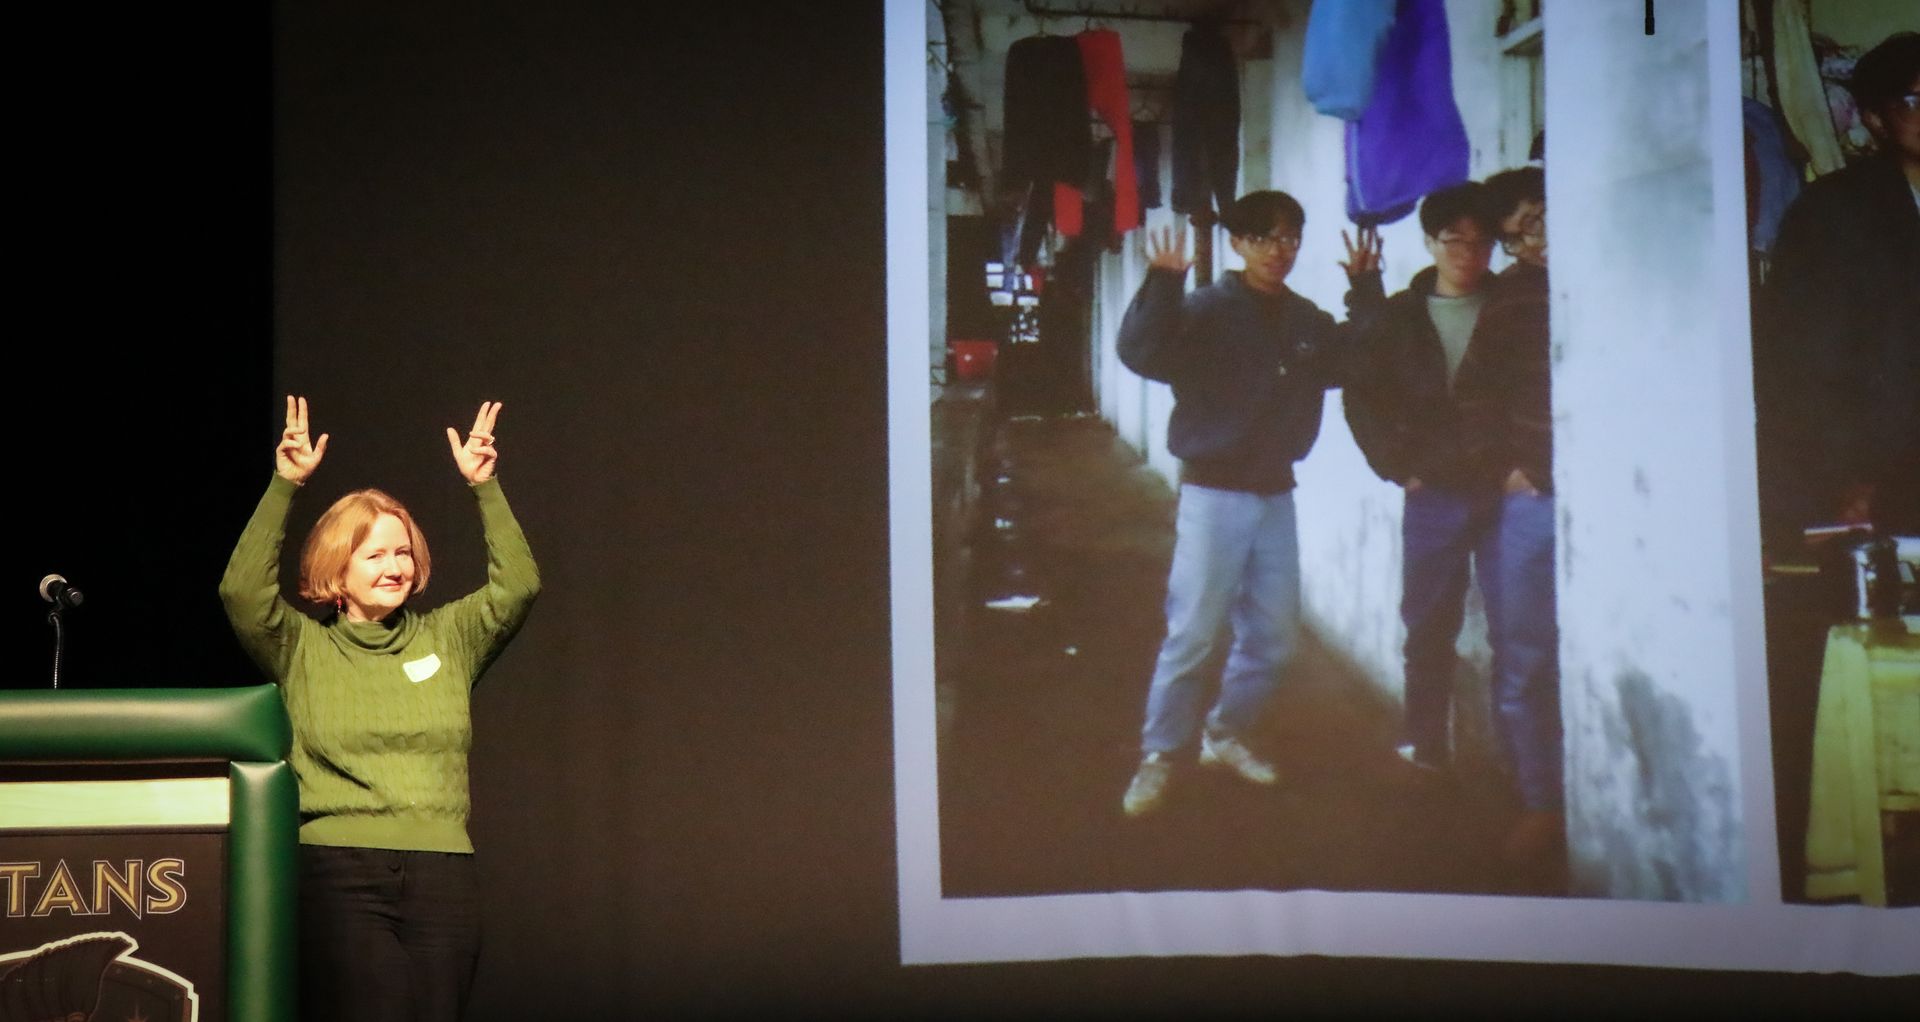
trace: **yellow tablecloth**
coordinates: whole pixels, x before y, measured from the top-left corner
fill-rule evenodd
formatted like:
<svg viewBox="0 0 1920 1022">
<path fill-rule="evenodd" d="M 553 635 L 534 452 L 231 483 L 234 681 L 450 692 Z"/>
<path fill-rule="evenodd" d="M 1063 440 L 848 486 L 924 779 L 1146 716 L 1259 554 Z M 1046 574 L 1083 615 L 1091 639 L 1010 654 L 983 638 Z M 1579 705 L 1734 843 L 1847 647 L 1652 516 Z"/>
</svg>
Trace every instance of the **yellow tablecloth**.
<svg viewBox="0 0 1920 1022">
<path fill-rule="evenodd" d="M 1837 625 L 1829 630 L 1817 704 L 1806 851 L 1808 898 L 1858 897 L 1864 905 L 1885 905 L 1887 900 L 1881 812 L 1920 810 L 1920 616 L 1895 620 Z"/>
</svg>

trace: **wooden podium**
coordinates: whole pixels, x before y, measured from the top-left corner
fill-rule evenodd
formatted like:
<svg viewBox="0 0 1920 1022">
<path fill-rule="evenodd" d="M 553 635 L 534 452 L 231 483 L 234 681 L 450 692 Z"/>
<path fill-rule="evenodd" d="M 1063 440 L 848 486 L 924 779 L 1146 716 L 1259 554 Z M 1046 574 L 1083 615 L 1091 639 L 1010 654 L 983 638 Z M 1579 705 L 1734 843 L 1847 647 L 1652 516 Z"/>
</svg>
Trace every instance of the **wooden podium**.
<svg viewBox="0 0 1920 1022">
<path fill-rule="evenodd" d="M 0 691 L 0 1018 L 143 1018 L 158 1022 L 291 1019 L 294 1015 L 297 839 L 297 789 L 287 758 L 292 735 L 277 689 L 268 685 L 247 688 Z"/>
</svg>

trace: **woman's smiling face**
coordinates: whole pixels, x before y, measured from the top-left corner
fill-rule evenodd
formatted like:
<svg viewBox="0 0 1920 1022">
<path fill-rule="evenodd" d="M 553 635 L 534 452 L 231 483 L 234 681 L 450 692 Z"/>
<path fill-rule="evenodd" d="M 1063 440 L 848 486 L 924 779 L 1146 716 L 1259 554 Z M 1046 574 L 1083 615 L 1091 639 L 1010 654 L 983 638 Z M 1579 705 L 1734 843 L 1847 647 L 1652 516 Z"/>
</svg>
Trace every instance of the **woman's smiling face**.
<svg viewBox="0 0 1920 1022">
<path fill-rule="evenodd" d="M 414 565 L 410 535 L 405 523 L 393 514 L 380 514 L 350 558 L 342 581 L 347 619 L 357 621 L 382 621 L 402 605 L 413 592 Z"/>
</svg>

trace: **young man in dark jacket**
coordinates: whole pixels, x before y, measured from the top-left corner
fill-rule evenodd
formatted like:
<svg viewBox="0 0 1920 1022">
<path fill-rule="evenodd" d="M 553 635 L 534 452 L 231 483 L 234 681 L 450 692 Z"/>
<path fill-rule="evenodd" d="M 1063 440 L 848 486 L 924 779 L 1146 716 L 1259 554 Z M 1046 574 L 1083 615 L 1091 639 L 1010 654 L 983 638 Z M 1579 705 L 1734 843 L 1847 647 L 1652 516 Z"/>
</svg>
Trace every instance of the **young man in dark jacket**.
<svg viewBox="0 0 1920 1022">
<path fill-rule="evenodd" d="M 1754 333 L 1764 537 L 1771 545 L 1798 548 L 1806 526 L 1870 523 L 1890 533 L 1920 530 L 1920 33 L 1908 31 L 1890 36 L 1858 59 L 1847 84 L 1876 143 L 1876 151 L 1812 182 L 1785 212 L 1758 304 Z"/>
<path fill-rule="evenodd" d="M 1475 459 L 1490 468 L 1499 485 L 1498 560 L 1491 587 L 1484 585 L 1494 657 L 1492 691 L 1495 730 L 1513 776 L 1522 812 L 1506 839 L 1502 855 L 1517 866 L 1550 866 L 1564 843 L 1562 734 L 1559 693 L 1552 438 L 1548 257 L 1544 171 L 1535 166 L 1495 174 L 1485 183 L 1502 245 L 1516 261 L 1495 279 L 1478 322 L 1455 393 Z"/>
<path fill-rule="evenodd" d="M 1443 771 L 1451 761 L 1450 722 L 1453 675 L 1471 562 L 1485 601 L 1493 659 L 1491 686 L 1496 732 L 1519 793 L 1528 834 L 1511 837 L 1513 855 L 1534 854 L 1531 830 L 1555 830 L 1560 796 L 1556 629 L 1554 619 L 1550 424 L 1547 353 L 1543 176 L 1535 168 L 1437 191 L 1424 199 L 1419 216 L 1435 263 L 1369 319 L 1361 338 L 1361 360 L 1345 392 L 1346 417 L 1376 474 L 1404 487 L 1402 616 L 1405 624 L 1405 757 L 1421 768 Z M 1496 231 L 1517 261 L 1496 280 L 1487 275 Z"/>
<path fill-rule="evenodd" d="M 1472 460 L 1455 397 L 1455 384 L 1486 297 L 1493 238 L 1482 185 L 1467 183 L 1427 195 L 1418 214 L 1434 261 L 1369 319 L 1359 338 L 1360 362 L 1344 394 L 1345 414 L 1354 437 L 1377 475 L 1404 488 L 1402 616 L 1408 631 L 1405 648 L 1405 743 L 1401 752 L 1417 764 L 1439 770 L 1450 760 L 1449 726 L 1455 643 L 1461 627 L 1470 560 L 1479 560 L 1483 576 L 1493 557 L 1499 492 L 1489 467 Z"/>
<path fill-rule="evenodd" d="M 1176 402 L 1168 427 L 1168 448 L 1182 460 L 1176 544 L 1168 583 L 1167 630 L 1148 693 L 1141 762 L 1122 802 L 1125 813 L 1136 817 L 1161 805 L 1177 755 L 1199 739 L 1201 764 L 1225 766 L 1252 783 L 1274 784 L 1275 770 L 1248 747 L 1244 738 L 1274 693 L 1280 670 L 1293 650 L 1301 606 L 1293 498 L 1293 464 L 1308 453 L 1318 433 L 1325 389 L 1337 380 L 1339 354 L 1333 317 L 1284 285 L 1297 257 L 1305 211 L 1286 193 L 1262 190 L 1236 199 L 1220 217 L 1246 267 L 1190 295 L 1184 294 L 1185 234 L 1164 230 L 1148 240 L 1149 272 L 1121 325 L 1117 348 L 1124 365 L 1147 378 L 1172 384 Z M 1201 720 L 1209 680 L 1200 675 L 1222 627 L 1231 621 L 1234 636 L 1215 704 Z M 1378 290 L 1377 238 L 1363 233 L 1358 246 L 1349 245 L 1348 274 Z"/>
</svg>

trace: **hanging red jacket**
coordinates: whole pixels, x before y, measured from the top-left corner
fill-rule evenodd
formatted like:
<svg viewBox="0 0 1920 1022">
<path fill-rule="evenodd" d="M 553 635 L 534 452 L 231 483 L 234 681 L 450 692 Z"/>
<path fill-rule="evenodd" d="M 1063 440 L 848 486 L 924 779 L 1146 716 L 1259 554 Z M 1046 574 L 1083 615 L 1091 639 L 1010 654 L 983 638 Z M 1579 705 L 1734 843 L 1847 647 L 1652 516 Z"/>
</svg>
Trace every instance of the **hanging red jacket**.
<svg viewBox="0 0 1920 1022">
<path fill-rule="evenodd" d="M 1074 37 L 1080 49 L 1089 107 L 1111 130 L 1115 139 L 1113 183 L 1114 193 L 1113 232 L 1116 237 L 1142 224 L 1134 156 L 1130 99 L 1125 80 L 1125 69 L 1119 33 L 1110 29 L 1089 29 Z M 1055 227 L 1066 237 L 1077 236 L 1084 229 L 1081 190 L 1063 182 L 1055 186 L 1054 217 Z"/>
</svg>

